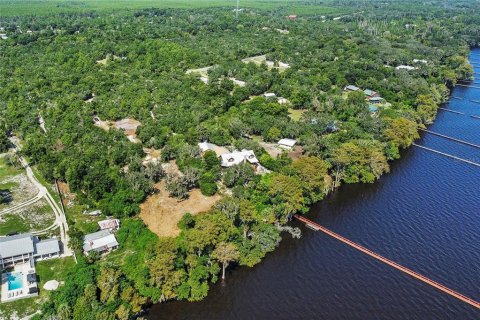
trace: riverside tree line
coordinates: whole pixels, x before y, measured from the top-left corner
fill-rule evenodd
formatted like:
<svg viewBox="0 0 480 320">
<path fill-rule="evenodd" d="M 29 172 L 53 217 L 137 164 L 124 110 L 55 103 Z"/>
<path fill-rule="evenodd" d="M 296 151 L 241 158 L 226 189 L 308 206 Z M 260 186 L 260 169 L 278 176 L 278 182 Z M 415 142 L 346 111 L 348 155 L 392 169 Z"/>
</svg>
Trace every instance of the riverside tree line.
<svg viewBox="0 0 480 320">
<path fill-rule="evenodd" d="M 151 303 L 176 299 L 200 300 L 207 295 L 210 282 L 216 282 L 229 265 L 254 266 L 279 244 L 282 227 L 294 213 L 301 213 L 342 183 L 372 183 L 389 170 L 389 162 L 400 157 L 400 150 L 409 146 L 418 137 L 417 128 L 433 121 L 439 105 L 447 100 L 451 89 L 457 81 L 471 79 L 473 70 L 467 59 L 469 47 L 478 45 L 480 18 L 470 12 L 478 9 L 474 3 L 458 2 L 446 12 L 441 7 L 427 12 L 420 4 L 406 1 L 378 7 L 334 21 L 330 17 L 302 16 L 292 21 L 275 12 L 245 10 L 237 22 L 233 12 L 224 9 L 172 10 L 150 9 L 110 13 L 61 14 L 42 17 L 11 17 L 1 22 L 10 38 L 0 42 L 0 112 L 1 118 L 0 147 L 8 145 L 7 135 L 15 134 L 24 140 L 23 152 L 47 179 L 67 182 L 81 204 L 101 208 L 104 213 L 123 219 L 117 235 L 121 253 L 102 259 L 77 255 L 79 262 L 64 285 L 46 302 L 37 318 L 54 319 L 129 319 Z M 182 233 L 176 238 L 157 238 L 137 217 L 140 203 L 155 190 L 153 184 L 165 178 L 171 196 L 187 197 L 190 189 L 199 187 L 204 195 L 214 195 L 222 185 L 231 190 L 209 212 L 193 216 L 187 213 L 179 224 Z M 248 164 L 222 169 L 214 152 L 201 153 L 196 144 L 205 140 L 220 145 L 227 145 L 254 150 L 261 164 L 273 172 L 257 176 Z M 274 159 L 252 137 L 273 143 L 280 138 L 296 138 L 305 152 L 301 158 L 294 160 L 283 154 Z M 131 143 L 120 130 L 105 131 L 94 125 L 93 117 L 110 120 L 134 118 L 142 122 L 137 131 L 141 144 Z M 363 92 L 344 93 L 343 88 L 350 83 L 376 91 L 391 104 L 372 116 Z M 160 165 L 143 164 L 143 147 L 160 149 L 162 162 L 175 160 L 183 175 L 166 175 Z M 240 59 L 265 53 L 268 61 L 288 63 L 291 67 L 281 72 L 266 65 L 244 64 Z M 72 245 L 77 252 L 81 251 L 83 231 L 70 220 Z M 206 85 L 194 74 L 186 74 L 187 69 L 211 66 Z M 265 92 L 273 92 L 290 100 L 290 106 L 260 97 Z M 303 111 L 301 119 L 292 119 L 289 108 Z M 396 70 L 398 65 L 415 65 L 415 70 Z M 237 86 L 230 78 L 246 81 L 245 87 Z M 39 126 L 40 115 L 45 120 L 46 134 Z M 414 64 L 414 58 L 427 61 Z"/>
</svg>

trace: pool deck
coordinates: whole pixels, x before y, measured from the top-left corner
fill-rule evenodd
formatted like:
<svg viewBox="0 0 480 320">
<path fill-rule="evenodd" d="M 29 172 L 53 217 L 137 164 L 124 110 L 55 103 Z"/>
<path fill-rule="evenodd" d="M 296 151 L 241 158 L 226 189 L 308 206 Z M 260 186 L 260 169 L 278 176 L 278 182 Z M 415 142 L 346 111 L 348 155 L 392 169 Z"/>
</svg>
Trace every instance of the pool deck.
<svg viewBox="0 0 480 320">
<path fill-rule="evenodd" d="M 21 264 L 15 265 L 13 272 L 6 272 L 2 273 L 1 278 L 1 303 L 13 301 L 20 299 L 28 298 L 38 296 L 38 289 L 33 293 L 29 293 L 31 288 L 37 288 L 37 282 L 29 283 L 27 279 L 27 275 L 31 273 L 35 273 L 35 268 L 31 267 L 30 263 Z M 8 279 L 8 275 L 12 273 L 21 273 L 22 279 L 22 287 L 18 289 L 13 290 L 9 290 Z"/>
</svg>

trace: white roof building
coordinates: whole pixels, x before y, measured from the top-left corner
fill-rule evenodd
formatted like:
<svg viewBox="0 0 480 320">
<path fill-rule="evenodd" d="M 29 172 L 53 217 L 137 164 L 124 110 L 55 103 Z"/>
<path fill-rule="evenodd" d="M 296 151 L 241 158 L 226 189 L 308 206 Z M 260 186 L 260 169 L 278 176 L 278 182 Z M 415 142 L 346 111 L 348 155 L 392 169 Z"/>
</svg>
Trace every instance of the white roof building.
<svg viewBox="0 0 480 320">
<path fill-rule="evenodd" d="M 202 152 L 211 151 L 215 152 L 218 157 L 222 155 L 230 152 L 227 148 L 210 143 L 209 143 L 205 141 L 205 142 L 198 143 L 198 146 Z"/>
<path fill-rule="evenodd" d="M 118 230 L 120 226 L 120 220 L 118 219 L 105 219 L 107 220 L 98 221 L 98 224 L 101 230 L 108 230 L 112 231 L 114 230 Z"/>
<path fill-rule="evenodd" d="M 275 98 L 276 96 L 276 94 L 274 93 L 264 93 L 263 95 L 266 99 L 271 98 Z"/>
<path fill-rule="evenodd" d="M 288 104 L 289 102 L 289 100 L 283 97 L 278 97 L 278 100 L 277 100 L 279 104 Z"/>
<path fill-rule="evenodd" d="M 345 87 L 344 90 L 347 91 L 356 91 L 360 90 L 360 88 L 354 85 L 349 85 Z"/>
<path fill-rule="evenodd" d="M 279 148 L 280 147 L 287 149 L 292 149 L 295 145 L 297 142 L 296 140 L 292 139 L 285 138 L 278 141 Z"/>
<path fill-rule="evenodd" d="M 242 151 L 234 151 L 234 152 L 221 155 L 221 165 L 224 167 L 229 167 L 243 163 L 247 161 L 251 164 L 256 164 L 259 162 L 254 153 L 252 150 L 247 150 L 243 149 Z"/>
<path fill-rule="evenodd" d="M 421 59 L 413 59 L 413 62 L 416 63 L 420 63 L 427 64 L 427 60 Z"/>
<path fill-rule="evenodd" d="M 398 66 L 394 69 L 401 70 L 401 69 L 409 71 L 417 69 L 418 68 L 416 68 L 412 66 L 404 65 L 400 65 Z"/>
<path fill-rule="evenodd" d="M 87 255 L 90 251 L 94 250 L 100 253 L 105 253 L 110 251 L 116 249 L 119 245 L 114 235 L 110 231 L 106 230 L 103 230 L 90 234 L 85 235 L 84 240 L 83 250 Z"/>
</svg>

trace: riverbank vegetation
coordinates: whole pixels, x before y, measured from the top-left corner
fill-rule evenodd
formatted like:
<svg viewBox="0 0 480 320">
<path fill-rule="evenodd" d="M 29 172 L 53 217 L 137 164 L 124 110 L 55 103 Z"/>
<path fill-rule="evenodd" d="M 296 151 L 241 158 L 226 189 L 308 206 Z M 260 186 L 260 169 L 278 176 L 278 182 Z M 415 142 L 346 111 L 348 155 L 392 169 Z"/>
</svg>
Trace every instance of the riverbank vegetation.
<svg viewBox="0 0 480 320">
<path fill-rule="evenodd" d="M 389 164 L 418 137 L 417 128 L 433 121 L 439 105 L 448 99 L 450 90 L 459 80 L 468 80 L 474 75 L 467 58 L 470 46 L 476 46 L 480 38 L 478 4 L 463 1 L 449 2 L 447 7 L 410 1 L 356 3 L 347 1 L 330 5 L 342 13 L 306 14 L 308 5 L 300 2 L 298 16 L 287 18 L 288 8 L 245 8 L 236 20 L 231 8 L 157 9 L 118 10 L 111 13 L 87 10 L 58 14 L 4 18 L 1 26 L 8 39 L 0 40 L 0 115 L 5 121 L 5 132 L 19 136 L 24 142 L 23 152 L 47 179 L 65 182 L 76 195 L 76 205 L 86 208 L 100 208 L 104 214 L 121 218 L 122 226 L 116 235 L 121 247 L 102 259 L 94 256 L 82 257 L 81 248 L 84 229 L 67 210 L 73 249 L 77 251 L 78 264 L 70 269 L 64 286 L 52 294 L 38 318 L 85 319 L 129 319 L 151 303 L 176 299 L 200 300 L 208 294 L 209 283 L 216 282 L 228 265 L 253 266 L 278 245 L 281 231 L 294 213 L 302 213 L 342 183 L 371 183 L 389 171 Z M 199 189 L 204 196 L 219 194 L 223 197 L 206 213 L 184 215 L 178 225 L 178 237 L 156 237 L 139 218 L 140 205 L 149 196 L 159 192 L 155 186 L 160 180 L 173 198 L 187 198 L 190 190 Z M 252 149 L 264 170 L 261 175 L 248 163 L 223 169 L 214 151 L 201 152 L 197 145 L 202 140 L 234 150 Z M 272 157 L 260 143 L 274 143 L 282 138 L 296 139 L 303 155 L 291 158 L 287 152 Z M 140 124 L 134 142 L 116 128 L 104 130 L 96 125 L 99 119 L 110 121 L 135 118 Z M 245 63 L 241 59 L 264 54 L 274 65 Z M 160 150 L 159 162 L 148 161 L 146 149 Z M 162 165 L 174 161 L 180 172 L 167 173 Z M 204 74 L 194 74 L 186 70 L 213 66 Z M 384 98 L 373 107 L 368 99 L 369 95 Z M 287 100 L 264 98 L 266 91 Z M 347 85 L 354 85 L 362 90 L 344 91 Z"/>
</svg>

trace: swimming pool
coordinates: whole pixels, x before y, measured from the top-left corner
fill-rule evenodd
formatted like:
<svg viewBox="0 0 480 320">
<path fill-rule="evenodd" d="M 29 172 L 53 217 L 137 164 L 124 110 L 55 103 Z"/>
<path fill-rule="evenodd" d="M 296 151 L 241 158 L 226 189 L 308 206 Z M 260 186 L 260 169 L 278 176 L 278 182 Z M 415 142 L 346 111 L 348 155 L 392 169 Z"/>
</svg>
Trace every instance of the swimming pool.
<svg viewBox="0 0 480 320">
<path fill-rule="evenodd" d="M 15 273 L 9 273 L 8 276 L 8 290 L 14 290 L 21 289 L 23 285 L 22 280 L 23 274 L 19 272 Z"/>
</svg>

